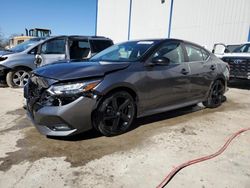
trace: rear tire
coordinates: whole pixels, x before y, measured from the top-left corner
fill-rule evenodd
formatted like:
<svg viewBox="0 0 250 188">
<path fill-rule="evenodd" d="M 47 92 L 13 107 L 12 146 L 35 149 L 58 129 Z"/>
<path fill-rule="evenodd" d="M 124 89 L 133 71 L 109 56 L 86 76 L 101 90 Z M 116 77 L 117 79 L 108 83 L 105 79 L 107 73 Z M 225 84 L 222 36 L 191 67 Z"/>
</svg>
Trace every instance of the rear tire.
<svg viewBox="0 0 250 188">
<path fill-rule="evenodd" d="M 19 69 L 15 69 L 8 72 L 6 77 L 6 81 L 8 86 L 14 88 L 20 88 L 24 87 L 27 83 L 30 76 L 30 71 L 28 69 L 22 68 L 17 68 Z"/>
<path fill-rule="evenodd" d="M 124 91 L 118 91 L 120 92 L 115 92 L 108 95 L 101 101 L 97 108 L 96 112 L 94 113 L 93 122 L 95 128 L 105 136 L 113 136 L 121 134 L 128 131 L 135 118 L 136 112 L 136 107 L 135 102 L 133 98 L 128 92 Z"/>
<path fill-rule="evenodd" d="M 203 102 L 203 105 L 208 108 L 214 108 L 219 107 L 222 103 L 223 102 L 225 101 L 225 97 L 223 95 L 225 91 L 225 87 L 222 81 L 220 80 L 215 80 L 209 92 L 209 95 L 206 101 Z"/>
</svg>

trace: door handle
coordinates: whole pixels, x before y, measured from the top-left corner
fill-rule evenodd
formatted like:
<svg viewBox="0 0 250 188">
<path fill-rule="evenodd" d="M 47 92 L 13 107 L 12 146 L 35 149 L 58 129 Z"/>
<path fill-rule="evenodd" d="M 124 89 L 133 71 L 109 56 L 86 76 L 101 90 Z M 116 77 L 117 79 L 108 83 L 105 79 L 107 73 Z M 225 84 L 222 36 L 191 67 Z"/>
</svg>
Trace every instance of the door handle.
<svg viewBox="0 0 250 188">
<path fill-rule="evenodd" d="M 216 68 L 216 66 L 215 65 L 211 65 L 210 68 L 213 72 Z"/>
<path fill-rule="evenodd" d="M 188 71 L 187 71 L 184 67 L 181 71 L 181 73 L 184 75 L 186 75 L 190 72 Z"/>
</svg>

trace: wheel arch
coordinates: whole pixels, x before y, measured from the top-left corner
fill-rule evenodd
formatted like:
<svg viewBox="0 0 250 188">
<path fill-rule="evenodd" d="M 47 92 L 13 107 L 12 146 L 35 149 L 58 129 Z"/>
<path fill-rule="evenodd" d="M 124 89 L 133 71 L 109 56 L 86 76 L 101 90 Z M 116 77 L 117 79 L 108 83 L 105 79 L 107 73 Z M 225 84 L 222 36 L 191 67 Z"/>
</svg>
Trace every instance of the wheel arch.
<svg viewBox="0 0 250 188">
<path fill-rule="evenodd" d="M 226 79 L 222 76 L 217 76 L 211 83 L 209 87 L 209 90 L 207 91 L 206 98 L 209 96 L 209 93 L 215 81 L 218 80 L 222 81 L 222 82 L 225 87 L 226 90 L 226 83 L 227 83 Z"/>
<path fill-rule="evenodd" d="M 99 99 L 97 99 L 97 101 L 92 111 L 91 116 L 92 127 L 97 130 L 99 130 L 98 129 L 95 124 L 94 119 L 96 118 L 95 115 L 97 114 L 95 114 L 98 108 L 98 107 L 105 98 L 107 96 L 111 94 L 112 93 L 121 91 L 125 91 L 129 93 L 133 98 L 135 102 L 135 116 L 137 116 L 138 110 L 138 102 L 139 100 L 135 90 L 130 87 L 122 85 L 114 87 L 105 90 L 104 92 L 100 93 L 99 94 Z"/>
<path fill-rule="evenodd" d="M 30 71 L 32 71 L 32 68 L 31 68 L 27 66 L 21 65 L 16 66 L 9 69 L 11 70 L 17 70 L 22 69 Z"/>
</svg>

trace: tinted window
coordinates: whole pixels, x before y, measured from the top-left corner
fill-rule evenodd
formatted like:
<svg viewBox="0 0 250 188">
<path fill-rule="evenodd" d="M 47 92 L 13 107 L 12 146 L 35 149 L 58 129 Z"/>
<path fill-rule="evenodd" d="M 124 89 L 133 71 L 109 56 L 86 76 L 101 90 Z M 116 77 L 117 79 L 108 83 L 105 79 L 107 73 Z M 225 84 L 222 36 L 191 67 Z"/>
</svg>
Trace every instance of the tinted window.
<svg viewBox="0 0 250 188">
<path fill-rule="evenodd" d="M 69 47 L 70 55 L 70 59 L 85 59 L 89 57 L 90 55 L 90 46 L 88 41 L 86 40 L 72 40 L 70 41 L 69 42 Z"/>
<path fill-rule="evenodd" d="M 246 44 L 244 45 L 239 47 L 234 50 L 234 52 L 243 53 L 249 53 L 250 51 L 250 44 Z"/>
<path fill-rule="evenodd" d="M 41 49 L 41 53 L 44 54 L 64 54 L 65 52 L 65 40 L 63 39 L 54 39 L 56 40 L 51 40 L 43 44 Z"/>
<path fill-rule="evenodd" d="M 163 44 L 153 55 L 153 57 L 165 57 L 169 59 L 170 61 L 170 63 L 179 63 L 184 62 L 184 56 L 182 48 L 180 44 L 181 43 L 165 43 L 167 44 Z"/>
<path fill-rule="evenodd" d="M 97 53 L 113 45 L 113 42 L 109 40 L 91 40 L 91 44 L 92 50 L 93 53 Z"/>
<path fill-rule="evenodd" d="M 189 59 L 190 62 L 195 61 L 203 61 L 204 59 L 203 60 L 203 55 L 201 51 L 203 49 L 201 49 L 197 47 L 192 45 L 186 44 L 185 47 L 186 47 L 187 55 Z"/>
<path fill-rule="evenodd" d="M 81 48 L 90 48 L 89 42 L 87 41 L 79 41 L 78 43 L 78 47 Z"/>
</svg>

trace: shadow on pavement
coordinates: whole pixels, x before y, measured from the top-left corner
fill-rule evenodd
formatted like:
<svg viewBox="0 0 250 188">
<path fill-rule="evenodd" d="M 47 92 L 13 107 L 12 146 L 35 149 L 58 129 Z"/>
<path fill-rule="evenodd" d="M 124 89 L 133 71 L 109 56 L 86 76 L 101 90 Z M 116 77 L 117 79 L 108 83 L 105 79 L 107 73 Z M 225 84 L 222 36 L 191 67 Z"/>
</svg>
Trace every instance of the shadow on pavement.
<svg viewBox="0 0 250 188">
<path fill-rule="evenodd" d="M 197 105 L 192 105 L 194 106 L 190 106 L 179 109 L 153 115 L 140 118 L 137 118 L 129 131 L 132 131 L 140 127 L 151 123 L 169 119 L 173 118 L 187 114 L 198 111 L 205 108 Z M 52 139 L 68 141 L 76 141 L 94 139 L 100 137 L 104 136 L 103 135 L 97 131 L 93 129 L 89 131 L 87 131 L 85 132 L 80 134 L 67 137 L 62 137 L 46 136 L 51 139 Z"/>
<path fill-rule="evenodd" d="M 232 80 L 230 80 L 228 84 L 228 87 L 233 88 L 241 89 L 250 90 L 250 80 L 236 79 Z"/>
</svg>

